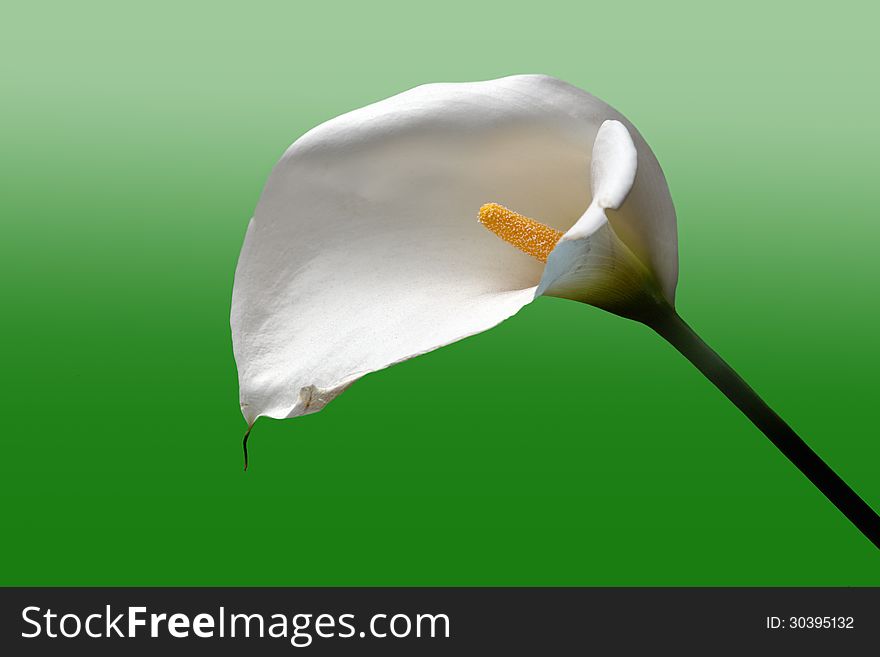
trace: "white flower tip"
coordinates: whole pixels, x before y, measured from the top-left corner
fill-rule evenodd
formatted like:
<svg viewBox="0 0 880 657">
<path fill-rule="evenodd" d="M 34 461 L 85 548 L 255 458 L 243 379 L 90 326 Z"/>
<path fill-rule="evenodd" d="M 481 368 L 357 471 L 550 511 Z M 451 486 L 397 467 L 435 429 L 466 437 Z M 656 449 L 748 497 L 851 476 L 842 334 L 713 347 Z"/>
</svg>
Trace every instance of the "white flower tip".
<svg viewBox="0 0 880 657">
<path fill-rule="evenodd" d="M 632 188 L 636 175 L 638 159 L 637 151 L 627 127 L 618 120 L 605 120 L 600 127 L 593 145 L 591 169 L 591 185 L 594 202 L 602 209 L 616 209 L 620 207 Z"/>
</svg>

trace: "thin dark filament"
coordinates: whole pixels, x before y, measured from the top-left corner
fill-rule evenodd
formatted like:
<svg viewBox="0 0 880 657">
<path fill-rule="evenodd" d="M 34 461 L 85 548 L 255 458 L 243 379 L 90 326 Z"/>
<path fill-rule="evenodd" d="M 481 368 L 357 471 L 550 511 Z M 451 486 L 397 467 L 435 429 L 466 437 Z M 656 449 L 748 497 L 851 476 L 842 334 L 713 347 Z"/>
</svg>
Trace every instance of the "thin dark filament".
<svg viewBox="0 0 880 657">
<path fill-rule="evenodd" d="M 248 467 L 248 453 L 247 444 L 249 436 L 251 432 L 251 428 L 250 426 L 244 436 L 242 445 L 243 449 L 244 463 L 244 471 L 247 471 Z"/>
</svg>

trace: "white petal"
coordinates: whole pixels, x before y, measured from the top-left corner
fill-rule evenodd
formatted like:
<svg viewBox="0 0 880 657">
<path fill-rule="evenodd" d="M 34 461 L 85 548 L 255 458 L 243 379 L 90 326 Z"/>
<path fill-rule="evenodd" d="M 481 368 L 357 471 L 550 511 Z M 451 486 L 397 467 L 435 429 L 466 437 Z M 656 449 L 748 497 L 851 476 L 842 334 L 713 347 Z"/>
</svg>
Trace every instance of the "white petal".
<svg viewBox="0 0 880 657">
<path fill-rule="evenodd" d="M 624 119 L 603 102 L 563 82 L 544 76 L 517 76 L 488 82 L 426 85 L 331 120 L 304 135 L 287 152 L 271 174 L 248 230 L 236 272 L 231 319 L 244 416 L 250 424 L 259 416 L 286 417 L 317 411 L 360 376 L 489 328 L 509 317 L 534 298 L 543 267 L 484 230 L 476 221 L 477 210 L 487 201 L 501 203 L 566 231 L 591 203 L 589 166 L 593 142 L 604 119 Z M 639 185 L 643 160 L 640 148 L 637 183 L 621 210 L 625 209 Z M 640 243 L 654 248 L 652 228 Z M 660 260 L 676 255 L 673 250 L 649 255 Z M 641 229 L 636 221 L 624 215 L 621 220 Z"/>
<path fill-rule="evenodd" d="M 617 120 L 606 120 L 599 129 L 593 146 L 591 168 L 592 201 L 583 216 L 564 235 L 549 256 L 537 293 L 572 299 L 591 304 L 628 317 L 637 318 L 648 312 L 666 295 L 657 272 L 651 269 L 648 259 L 637 256 L 636 251 L 621 238 L 617 231 L 626 231 L 627 226 L 618 219 L 609 221 L 608 211 L 628 206 L 627 200 L 633 192 L 638 170 L 638 151 L 626 126 Z"/>
<path fill-rule="evenodd" d="M 637 151 L 628 130 L 623 124 L 615 120 L 606 120 L 600 127 L 593 146 L 591 168 L 591 186 L 593 197 L 593 203 L 604 209 L 618 209 L 631 191 L 637 171 Z"/>
<path fill-rule="evenodd" d="M 664 174 L 654 154 L 641 135 L 630 122 L 618 115 L 611 124 L 603 142 L 596 144 L 608 165 L 614 164 L 619 188 L 609 188 L 608 197 L 600 199 L 600 207 L 604 208 L 615 233 L 650 271 L 668 302 L 673 304 L 678 277 L 678 254 L 675 210 Z M 624 128 L 633 141 L 637 156 L 637 167 L 631 189 L 621 197 L 620 193 L 626 186 L 627 177 L 621 173 L 630 171 L 627 141 L 620 132 Z"/>
</svg>

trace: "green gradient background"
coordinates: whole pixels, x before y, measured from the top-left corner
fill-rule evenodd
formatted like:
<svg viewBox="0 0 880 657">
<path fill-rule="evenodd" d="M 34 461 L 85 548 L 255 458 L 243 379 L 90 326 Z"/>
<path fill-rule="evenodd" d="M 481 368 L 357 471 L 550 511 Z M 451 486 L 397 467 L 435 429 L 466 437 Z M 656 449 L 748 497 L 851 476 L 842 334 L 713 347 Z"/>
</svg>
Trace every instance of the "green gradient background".
<svg viewBox="0 0 880 657">
<path fill-rule="evenodd" d="M 252 471 L 241 473 L 241 420 L 228 320 L 232 276 L 245 228 L 269 170 L 289 143 L 320 121 L 426 81 L 485 79 L 518 72 L 544 72 L 564 78 L 611 102 L 640 127 L 665 168 L 679 214 L 681 256 L 680 311 L 867 501 L 880 508 L 880 446 L 877 428 L 878 319 L 878 163 L 877 12 L 864 3 L 838 2 L 821 14 L 797 4 L 739 3 L 724 12 L 695 3 L 596 9 L 582 3 L 489 4 L 400 2 L 302 9 L 254 3 L 239 9 L 173 3 L 135 10 L 106 5 L 12 7 L 0 28 L 3 354 L 2 584 L 237 584 L 880 585 L 880 554 L 679 354 L 641 326 L 575 303 L 543 298 L 497 329 L 365 378 L 319 415 L 284 422 L 260 420 L 251 439 Z"/>
</svg>

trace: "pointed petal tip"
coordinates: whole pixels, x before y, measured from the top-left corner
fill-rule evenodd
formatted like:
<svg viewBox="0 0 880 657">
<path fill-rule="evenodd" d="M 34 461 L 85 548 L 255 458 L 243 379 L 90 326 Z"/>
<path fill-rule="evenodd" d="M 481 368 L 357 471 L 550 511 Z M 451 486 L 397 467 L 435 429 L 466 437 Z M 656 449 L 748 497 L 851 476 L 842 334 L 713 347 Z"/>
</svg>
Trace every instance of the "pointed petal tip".
<svg viewBox="0 0 880 657">
<path fill-rule="evenodd" d="M 638 153 L 629 131 L 623 123 L 613 118 L 602 122 L 594 141 L 591 168 L 591 183 L 595 204 L 604 209 L 616 209 L 621 206 L 633 187 L 638 165 Z"/>
</svg>

